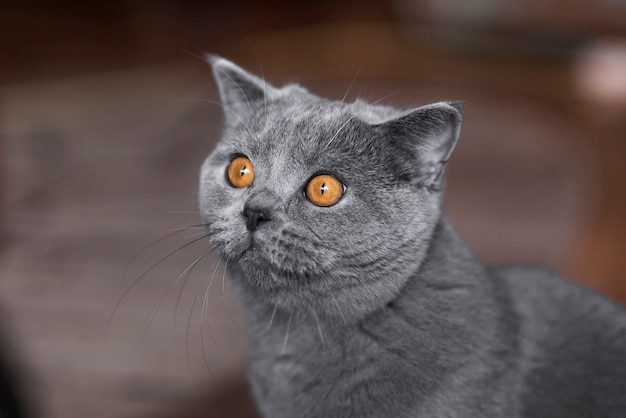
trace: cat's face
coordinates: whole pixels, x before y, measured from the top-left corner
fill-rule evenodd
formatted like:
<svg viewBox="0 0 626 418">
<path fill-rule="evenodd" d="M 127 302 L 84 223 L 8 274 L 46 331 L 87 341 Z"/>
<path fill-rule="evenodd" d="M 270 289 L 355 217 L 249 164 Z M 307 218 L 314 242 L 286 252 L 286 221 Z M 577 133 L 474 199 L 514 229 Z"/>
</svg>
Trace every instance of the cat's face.
<svg viewBox="0 0 626 418">
<path fill-rule="evenodd" d="M 214 247 L 228 263 L 244 290 L 260 300 L 286 307 L 312 307 L 318 312 L 333 315 L 350 315 L 369 311 L 393 298 L 420 262 L 439 214 L 441 171 L 456 141 L 461 116 L 456 106 L 443 103 L 405 112 L 359 102 L 347 104 L 319 98 L 296 86 L 275 89 L 226 60 L 214 58 L 212 62 L 226 116 L 226 126 L 222 139 L 202 167 L 200 186 L 200 210 Z"/>
</svg>

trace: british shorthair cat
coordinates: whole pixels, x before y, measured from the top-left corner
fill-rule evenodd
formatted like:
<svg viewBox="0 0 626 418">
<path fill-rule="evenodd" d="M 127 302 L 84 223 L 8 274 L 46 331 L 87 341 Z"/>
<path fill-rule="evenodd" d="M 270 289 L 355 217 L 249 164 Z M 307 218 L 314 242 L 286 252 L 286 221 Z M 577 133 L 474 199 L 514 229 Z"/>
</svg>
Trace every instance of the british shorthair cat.
<svg viewBox="0 0 626 418">
<path fill-rule="evenodd" d="M 223 260 L 245 312 L 249 381 L 260 412 L 267 418 L 342 417 L 503 417 L 626 418 L 626 309 L 588 289 L 546 271 L 529 267 L 494 268 L 481 264 L 441 210 L 446 165 L 458 139 L 463 113 L 459 102 L 440 102 L 404 111 L 358 100 L 353 103 L 323 99 L 294 84 L 278 89 L 221 57 L 209 56 L 226 118 L 222 138 L 201 168 L 199 199 L 200 213 L 213 245 Z"/>
</svg>

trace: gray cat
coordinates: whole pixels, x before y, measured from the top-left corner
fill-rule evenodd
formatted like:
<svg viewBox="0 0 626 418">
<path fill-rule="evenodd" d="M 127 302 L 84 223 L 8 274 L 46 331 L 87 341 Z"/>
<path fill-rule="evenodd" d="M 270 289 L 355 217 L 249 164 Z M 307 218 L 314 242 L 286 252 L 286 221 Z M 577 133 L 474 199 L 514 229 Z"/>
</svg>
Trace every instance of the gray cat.
<svg viewBox="0 0 626 418">
<path fill-rule="evenodd" d="M 626 417 L 626 311 L 600 295 L 543 270 L 526 267 L 491 268 L 481 264 L 441 210 L 445 166 L 459 136 L 462 117 L 459 102 L 441 102 L 406 111 L 360 101 L 347 103 L 319 98 L 296 84 L 277 89 L 222 58 L 209 56 L 225 112 L 225 128 L 222 138 L 201 169 L 199 207 L 211 241 L 225 262 L 233 284 L 244 307 L 248 348 L 249 381 L 260 412 L 266 417 L 565 417 Z"/>
</svg>

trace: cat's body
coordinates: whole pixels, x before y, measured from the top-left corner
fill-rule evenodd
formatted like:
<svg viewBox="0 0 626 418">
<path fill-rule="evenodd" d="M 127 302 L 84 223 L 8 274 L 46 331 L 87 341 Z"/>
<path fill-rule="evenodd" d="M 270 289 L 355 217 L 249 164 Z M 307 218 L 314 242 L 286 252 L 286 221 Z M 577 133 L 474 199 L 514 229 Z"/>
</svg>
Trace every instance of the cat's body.
<svg viewBox="0 0 626 418">
<path fill-rule="evenodd" d="M 268 331 L 273 310 L 245 299 L 248 325 L 250 383 L 264 416 L 271 417 L 508 417 L 624 417 L 626 405 L 626 355 L 624 313 L 620 306 L 607 303 L 604 298 L 547 272 L 523 267 L 515 268 L 485 269 L 474 257 L 444 218 L 435 232 L 436 238 L 424 264 L 393 302 L 355 324 L 345 325 L 338 319 L 315 318 L 311 312 L 289 313 L 277 312 Z M 457 249 L 454 262 L 448 261 L 451 244 Z"/>
<path fill-rule="evenodd" d="M 346 104 L 319 99 L 298 87 L 275 89 L 221 58 L 212 61 L 227 116 L 225 136 L 204 165 L 201 178 L 200 209 L 213 243 L 224 258 L 244 307 L 248 342 L 249 378 L 259 409 L 265 417 L 626 417 L 626 310 L 597 294 L 544 271 L 527 268 L 487 268 L 477 259 L 440 210 L 443 169 L 457 139 L 461 118 L 457 103 L 441 103 L 406 112 L 362 103 Z M 307 187 L 318 173 L 332 173 L 345 187 L 340 199 L 327 207 L 316 206 Z M 243 155 L 254 168 L 254 182 L 242 187 L 234 186 L 225 173 L 234 158 Z"/>
</svg>

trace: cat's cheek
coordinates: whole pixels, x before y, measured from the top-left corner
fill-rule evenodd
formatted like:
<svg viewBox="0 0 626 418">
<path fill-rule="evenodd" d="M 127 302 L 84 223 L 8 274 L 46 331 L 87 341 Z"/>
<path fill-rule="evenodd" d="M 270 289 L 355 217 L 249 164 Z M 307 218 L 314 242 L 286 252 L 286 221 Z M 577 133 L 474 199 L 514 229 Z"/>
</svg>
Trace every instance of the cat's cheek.
<svg viewBox="0 0 626 418">
<path fill-rule="evenodd" d="M 243 231 L 239 232 L 238 228 L 234 228 L 227 234 L 223 234 L 215 244 L 222 254 L 223 257 L 228 260 L 232 260 L 236 262 L 250 249 L 250 241 L 248 235 Z"/>
<path fill-rule="evenodd" d="M 223 187 L 213 187 L 203 187 L 200 191 L 200 203 L 199 207 L 202 220 L 208 230 L 210 243 L 221 256 L 226 259 L 238 259 L 248 249 L 250 242 L 250 238 L 241 214 L 243 209 L 243 201 L 238 195 L 240 191 L 236 189 L 230 190 Z"/>
</svg>

